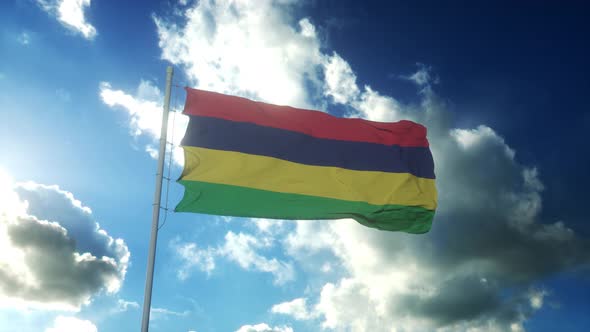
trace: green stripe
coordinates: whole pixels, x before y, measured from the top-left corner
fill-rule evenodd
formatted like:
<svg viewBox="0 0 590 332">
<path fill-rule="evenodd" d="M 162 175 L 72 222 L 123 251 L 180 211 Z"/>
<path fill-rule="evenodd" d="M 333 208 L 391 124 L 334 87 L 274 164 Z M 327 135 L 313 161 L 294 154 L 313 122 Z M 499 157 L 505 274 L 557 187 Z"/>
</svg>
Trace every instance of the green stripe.
<svg viewBox="0 0 590 332">
<path fill-rule="evenodd" d="M 434 211 L 418 207 L 398 205 L 387 205 L 381 206 L 365 203 L 296 194 L 281 193 L 236 186 L 195 181 L 182 180 L 178 181 L 185 187 L 185 195 L 174 211 L 181 212 L 192 212 L 240 217 L 253 217 L 279 219 L 334 219 L 351 218 L 366 226 L 389 231 L 401 231 L 409 233 L 424 233 L 430 231 Z"/>
</svg>

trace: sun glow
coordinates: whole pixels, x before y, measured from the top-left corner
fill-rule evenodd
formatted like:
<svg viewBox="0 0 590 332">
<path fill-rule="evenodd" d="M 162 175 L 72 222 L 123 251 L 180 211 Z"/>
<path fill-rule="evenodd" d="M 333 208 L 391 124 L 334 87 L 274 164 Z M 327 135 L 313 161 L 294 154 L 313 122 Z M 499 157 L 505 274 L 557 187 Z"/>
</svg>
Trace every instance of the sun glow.
<svg viewBox="0 0 590 332">
<path fill-rule="evenodd" d="M 8 220 L 14 220 L 14 217 L 25 214 L 27 205 L 26 202 L 22 202 L 16 193 L 13 189 L 15 184 L 13 179 L 9 173 L 4 170 L 5 169 L 0 168 L 0 215 L 4 217 Z"/>
</svg>

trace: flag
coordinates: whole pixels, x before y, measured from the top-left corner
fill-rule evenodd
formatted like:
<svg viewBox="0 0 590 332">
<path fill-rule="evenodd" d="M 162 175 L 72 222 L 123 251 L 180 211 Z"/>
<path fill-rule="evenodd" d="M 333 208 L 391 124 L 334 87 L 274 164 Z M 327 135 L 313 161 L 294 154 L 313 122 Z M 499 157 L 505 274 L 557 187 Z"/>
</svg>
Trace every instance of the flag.
<svg viewBox="0 0 590 332">
<path fill-rule="evenodd" d="M 351 218 L 366 226 L 383 230 L 422 233 L 430 230 L 437 202 L 433 161 L 424 126 L 407 120 L 390 123 L 375 122 L 362 119 L 340 118 L 321 112 L 274 105 L 207 91 L 186 88 L 187 96 L 184 112 L 189 118 L 188 128 L 181 143 L 184 150 L 185 162 L 184 169 L 178 181 L 186 190 L 175 210 L 179 212 L 193 212 L 217 215 L 282 219 L 334 219 Z"/>
</svg>

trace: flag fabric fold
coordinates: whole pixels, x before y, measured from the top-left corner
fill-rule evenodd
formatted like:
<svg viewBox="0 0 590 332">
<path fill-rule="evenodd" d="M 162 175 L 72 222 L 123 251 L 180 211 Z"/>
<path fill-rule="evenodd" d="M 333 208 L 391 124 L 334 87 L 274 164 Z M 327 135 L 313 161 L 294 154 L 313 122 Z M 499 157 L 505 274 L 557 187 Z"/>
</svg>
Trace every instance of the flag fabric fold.
<svg viewBox="0 0 590 332">
<path fill-rule="evenodd" d="M 366 226 L 384 230 L 423 233 L 430 229 L 437 202 L 433 159 L 429 147 L 424 126 L 405 120 L 392 123 L 377 122 L 360 119 L 338 118 L 322 112 L 256 102 L 248 99 L 195 89 L 186 88 L 187 96 L 184 113 L 189 116 L 189 125 L 182 141 L 185 157 L 184 169 L 179 181 L 185 188 L 184 197 L 175 209 L 180 212 L 194 212 L 218 215 L 283 219 L 334 219 L 351 218 Z"/>
</svg>

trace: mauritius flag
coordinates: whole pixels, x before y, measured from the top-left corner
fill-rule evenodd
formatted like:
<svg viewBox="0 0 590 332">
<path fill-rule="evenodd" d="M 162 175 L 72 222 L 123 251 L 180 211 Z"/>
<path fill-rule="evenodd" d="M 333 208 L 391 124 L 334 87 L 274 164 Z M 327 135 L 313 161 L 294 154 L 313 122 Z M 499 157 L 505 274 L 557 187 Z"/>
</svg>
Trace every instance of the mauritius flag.
<svg viewBox="0 0 590 332">
<path fill-rule="evenodd" d="M 217 215 L 287 219 L 334 219 L 351 218 L 366 226 L 383 230 L 422 233 L 429 231 L 437 202 L 433 159 L 428 144 L 425 127 L 410 121 L 387 123 L 348 118 L 338 118 L 322 112 L 268 104 L 234 96 L 188 88 L 184 114 L 189 116 L 189 124 L 182 142 L 185 158 L 185 166 L 179 181 L 185 188 L 184 197 L 175 210 L 179 212 L 194 212 Z"/>
</svg>

